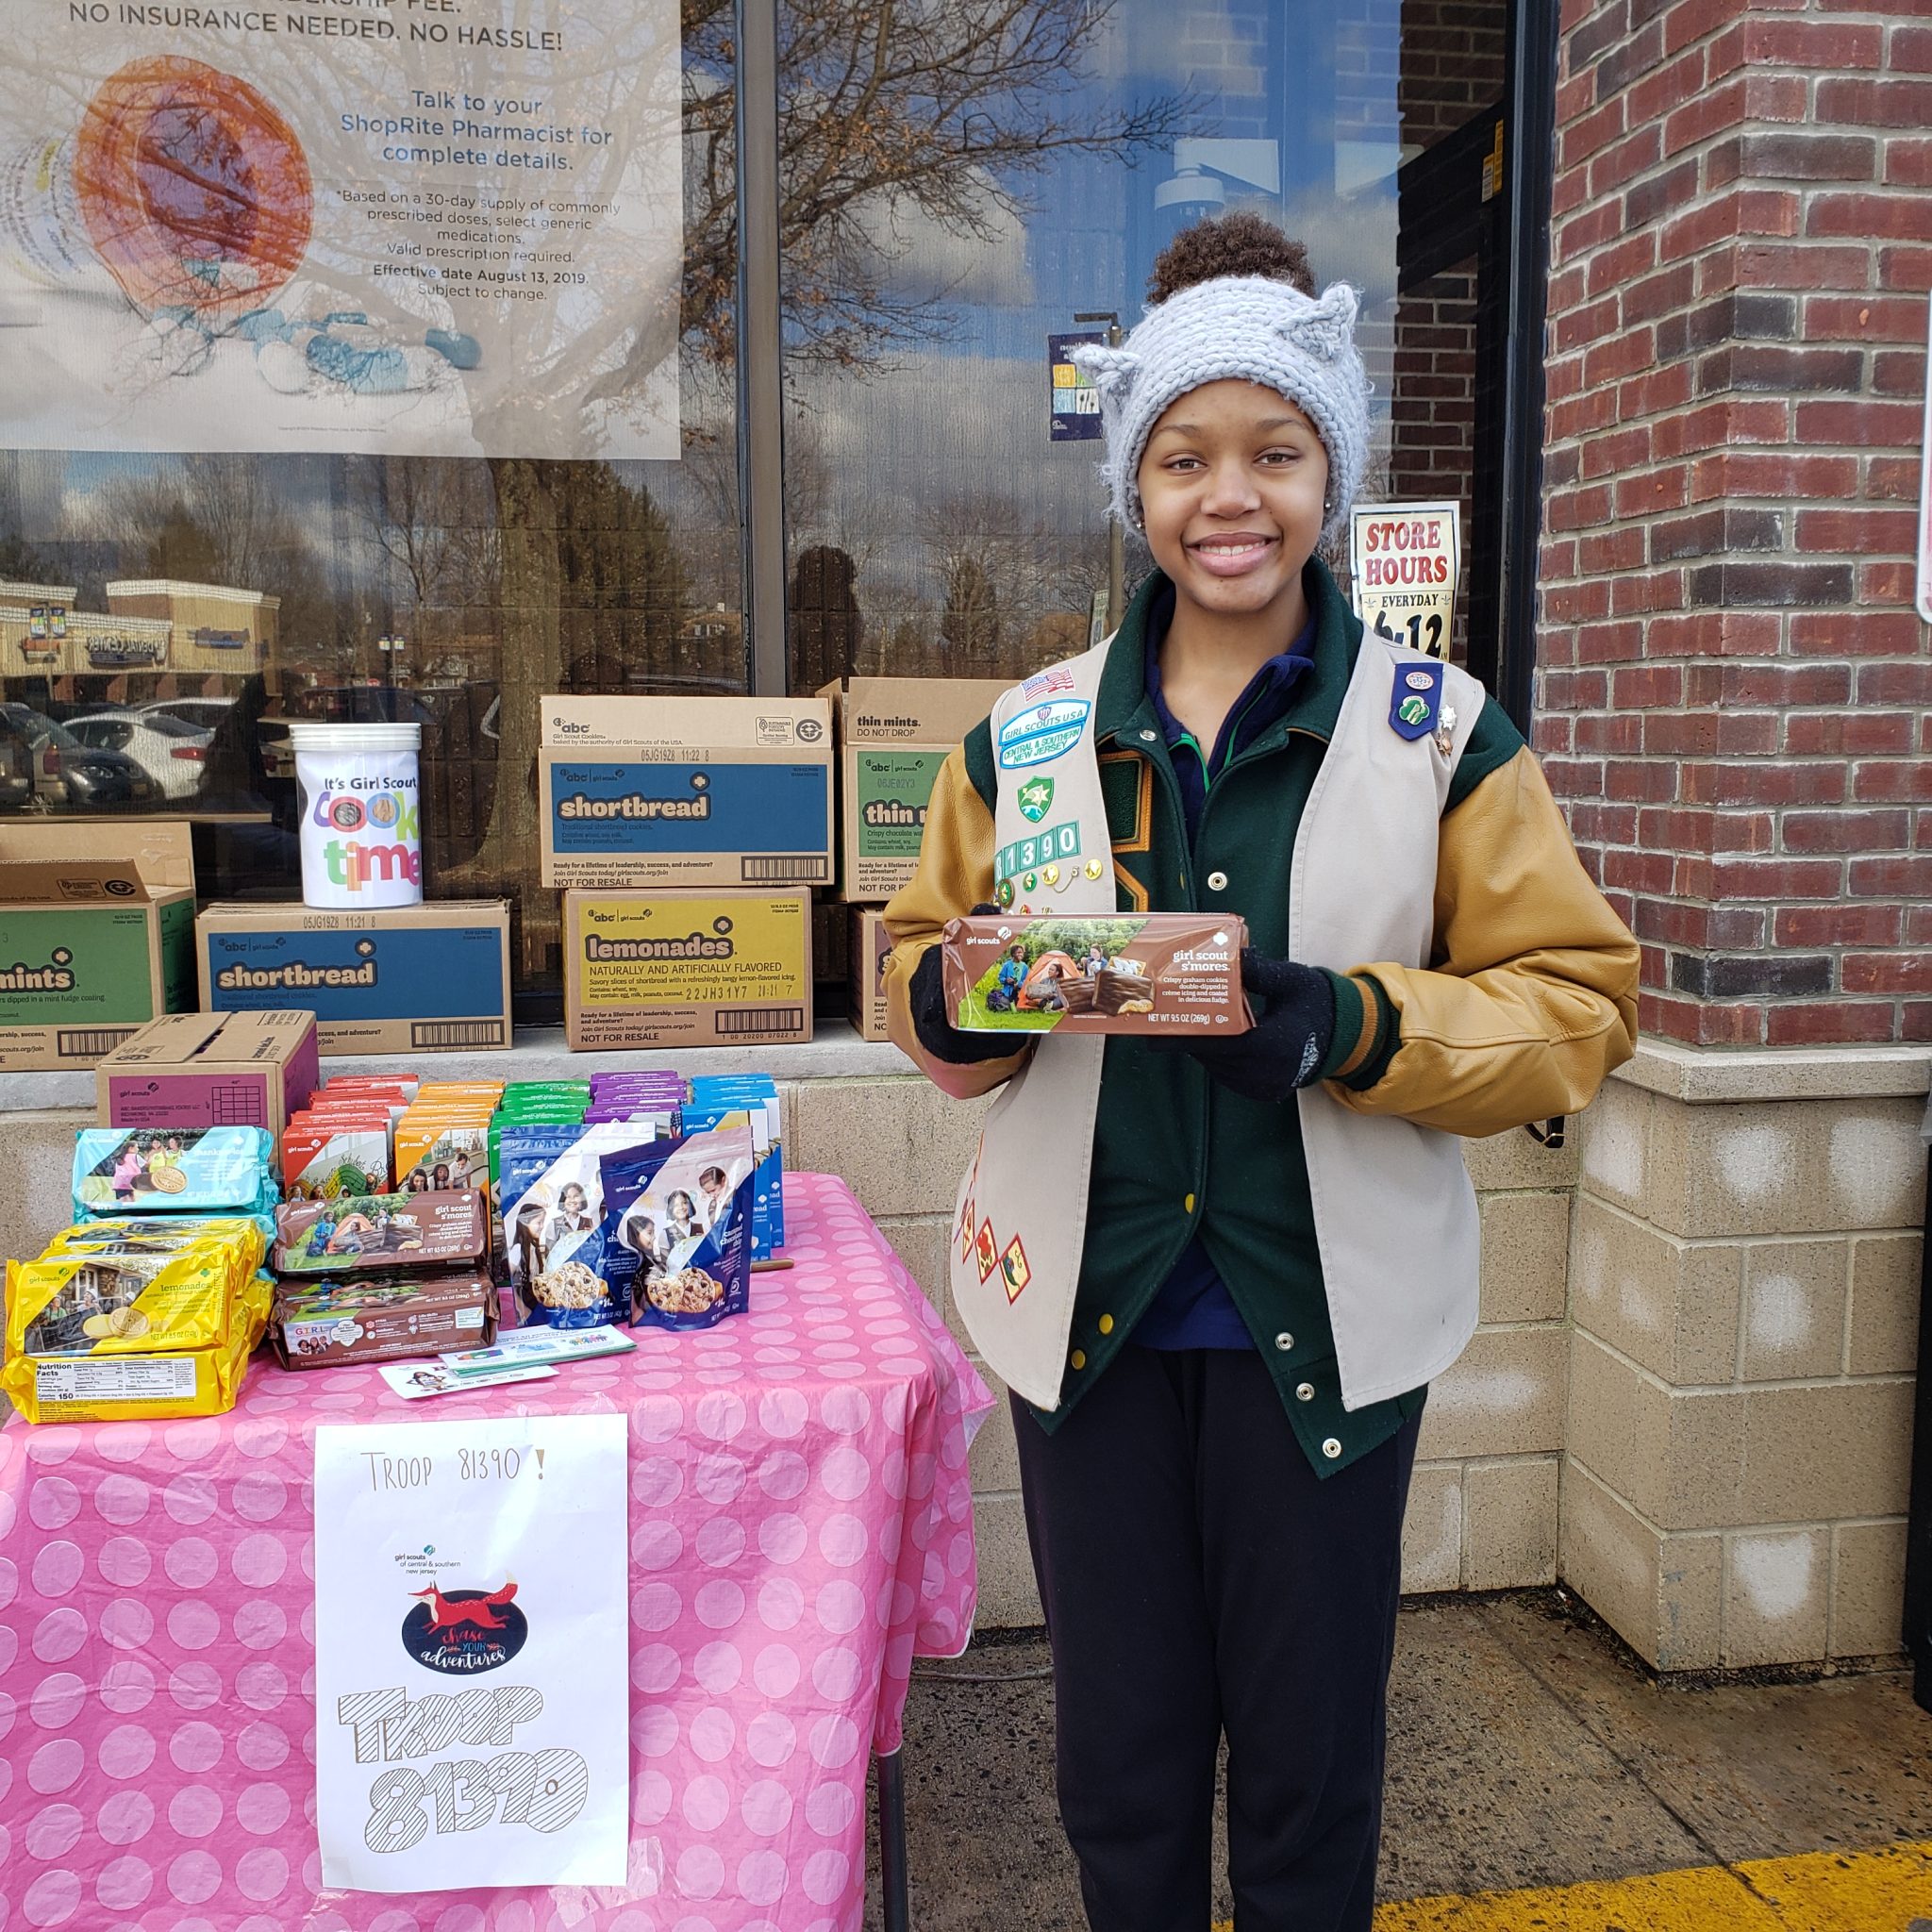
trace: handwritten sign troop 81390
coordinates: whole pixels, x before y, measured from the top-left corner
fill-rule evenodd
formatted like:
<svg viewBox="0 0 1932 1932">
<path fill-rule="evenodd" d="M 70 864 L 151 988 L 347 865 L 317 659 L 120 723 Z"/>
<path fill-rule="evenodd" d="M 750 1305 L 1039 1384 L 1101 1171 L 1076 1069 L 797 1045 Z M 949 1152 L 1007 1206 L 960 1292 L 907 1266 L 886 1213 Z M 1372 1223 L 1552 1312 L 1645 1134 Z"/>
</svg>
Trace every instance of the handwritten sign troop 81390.
<svg viewBox="0 0 1932 1932">
<path fill-rule="evenodd" d="M 628 1725 L 625 1417 L 594 1414 L 328 1427 L 316 1431 L 317 1819 L 325 1885 L 370 1891 L 410 1892 L 485 1886 L 622 1885 L 627 1867 Z"/>
</svg>

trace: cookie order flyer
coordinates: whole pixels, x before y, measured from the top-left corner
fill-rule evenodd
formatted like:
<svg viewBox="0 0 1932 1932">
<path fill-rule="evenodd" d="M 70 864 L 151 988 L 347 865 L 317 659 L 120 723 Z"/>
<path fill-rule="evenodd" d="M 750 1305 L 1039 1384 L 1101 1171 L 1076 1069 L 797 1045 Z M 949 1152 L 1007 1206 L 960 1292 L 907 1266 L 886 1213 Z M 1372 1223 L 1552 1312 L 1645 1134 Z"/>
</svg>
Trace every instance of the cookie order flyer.
<svg viewBox="0 0 1932 1932">
<path fill-rule="evenodd" d="M 1393 642 L 1441 658 L 1448 656 L 1460 558 L 1459 504 L 1451 501 L 1381 504 L 1353 509 L 1351 526 L 1351 591 L 1355 611 L 1366 628 Z"/>
<path fill-rule="evenodd" d="M 623 1885 L 627 1868 L 628 1727 L 625 1419 L 599 1414 L 324 1427 L 315 1434 L 317 1821 L 325 1887 L 394 1893 L 490 1887 Z"/>
<path fill-rule="evenodd" d="M 120 0 L 6 0 L 9 50 L 0 83 L 0 444 L 32 448 L 675 459 L 680 453 L 676 349 L 682 252 L 679 18 L 674 0 L 291 0 L 157 5 Z"/>
</svg>

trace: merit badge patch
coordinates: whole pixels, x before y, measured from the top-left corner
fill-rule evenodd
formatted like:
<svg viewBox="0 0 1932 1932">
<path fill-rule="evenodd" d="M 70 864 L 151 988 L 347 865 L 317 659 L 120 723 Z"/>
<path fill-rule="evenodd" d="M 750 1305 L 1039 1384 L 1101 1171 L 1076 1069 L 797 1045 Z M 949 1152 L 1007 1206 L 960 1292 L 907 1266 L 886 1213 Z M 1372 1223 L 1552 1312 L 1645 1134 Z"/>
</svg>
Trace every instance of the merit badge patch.
<svg viewBox="0 0 1932 1932">
<path fill-rule="evenodd" d="M 1402 738 L 1412 741 L 1432 734 L 1436 728 L 1443 686 L 1443 672 L 1441 664 L 1397 665 L 1390 716 L 1390 725 Z"/>
<path fill-rule="evenodd" d="M 982 1223 L 977 1238 L 975 1258 L 980 1280 L 984 1284 L 997 1264 L 998 1249 L 990 1218 Z"/>
<path fill-rule="evenodd" d="M 1018 790 L 1017 800 L 1019 810 L 1027 821 L 1037 824 L 1042 820 L 1051 808 L 1056 789 L 1055 780 L 1045 775 L 1026 780 Z"/>
<path fill-rule="evenodd" d="M 1001 1257 L 1000 1264 L 1009 1305 L 1016 1300 L 1030 1279 L 1030 1271 L 1021 1240 L 1016 1236 Z"/>
</svg>

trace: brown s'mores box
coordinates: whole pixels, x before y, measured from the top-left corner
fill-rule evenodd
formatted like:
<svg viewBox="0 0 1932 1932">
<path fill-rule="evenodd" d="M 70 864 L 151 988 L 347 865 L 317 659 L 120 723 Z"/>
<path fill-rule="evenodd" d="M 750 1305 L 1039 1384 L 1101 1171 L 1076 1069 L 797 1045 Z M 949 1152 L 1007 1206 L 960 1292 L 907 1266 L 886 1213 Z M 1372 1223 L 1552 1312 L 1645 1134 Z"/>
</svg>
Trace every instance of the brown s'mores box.
<svg viewBox="0 0 1932 1932">
<path fill-rule="evenodd" d="M 271 1262 L 277 1275 L 341 1274 L 466 1266 L 479 1261 L 488 1251 L 483 1192 L 468 1188 L 439 1191 L 408 1189 L 385 1194 L 343 1195 L 322 1201 L 284 1201 L 276 1210 L 277 1237 Z"/>
<path fill-rule="evenodd" d="M 952 1022 L 961 1031 L 1033 1034 L 1060 1030 L 1070 1033 L 1233 1035 L 1252 1024 L 1241 981 L 1241 954 L 1247 936 L 1241 919 L 1199 913 L 1146 913 L 1086 917 L 991 915 L 949 921 L 942 934 L 942 983 Z"/>
<path fill-rule="evenodd" d="M 498 1297 L 494 1283 L 486 1273 L 469 1272 L 433 1276 L 396 1275 L 282 1289 L 275 1303 L 269 1332 L 280 1365 L 290 1369 L 333 1367 L 354 1362 L 388 1361 L 488 1345 L 495 1334 Z"/>
</svg>

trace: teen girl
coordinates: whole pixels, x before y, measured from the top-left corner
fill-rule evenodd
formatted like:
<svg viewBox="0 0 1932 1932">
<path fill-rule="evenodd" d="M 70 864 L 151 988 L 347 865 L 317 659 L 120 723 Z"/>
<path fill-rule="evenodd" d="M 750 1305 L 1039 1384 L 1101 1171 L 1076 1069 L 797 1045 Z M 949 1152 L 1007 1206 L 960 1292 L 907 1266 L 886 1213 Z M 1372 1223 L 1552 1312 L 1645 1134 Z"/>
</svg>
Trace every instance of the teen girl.
<svg viewBox="0 0 1932 1932">
<path fill-rule="evenodd" d="M 1026 1518 L 1055 1665 L 1058 1797 L 1094 1932 L 1174 1932 L 1208 1925 L 1216 1749 L 1228 1741 L 1228 1874 L 1240 1932 L 1369 1932 L 1374 1896 L 1401 1524 L 1427 1382 L 1455 1359 L 1476 1322 L 1477 1218 L 1457 1140 L 1581 1108 L 1633 1045 L 1637 946 L 1584 874 L 1537 766 L 1509 723 L 1463 672 L 1365 636 L 1316 551 L 1345 529 L 1371 438 L 1351 290 L 1314 294 L 1304 250 L 1252 216 L 1190 229 L 1156 265 L 1150 311 L 1121 348 L 1079 352 L 1100 389 L 1113 510 L 1145 537 L 1156 565 L 1108 642 L 1010 691 L 944 765 L 931 801 L 916 878 L 888 908 L 892 1036 L 949 1094 L 1003 1087 L 960 1193 L 951 1286 L 981 1353 L 1012 1389 Z M 935 941 L 949 918 L 995 905 L 1016 915 L 1188 910 L 1244 917 L 1253 1031 L 1202 1043 L 1051 1036 L 1014 1056 L 1009 1036 L 960 1033 L 949 1024 Z"/>
</svg>

